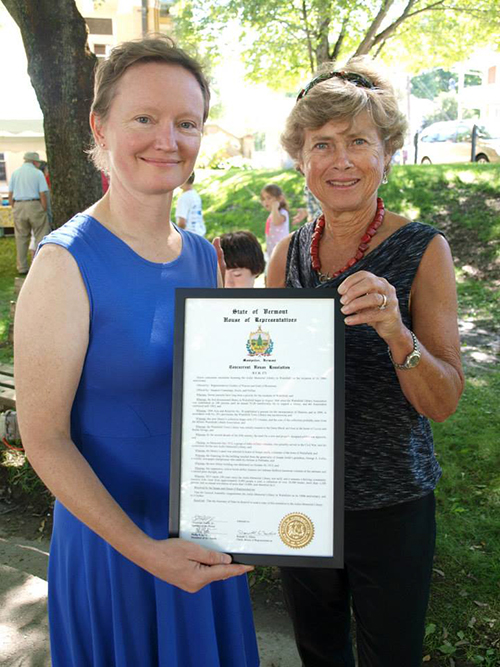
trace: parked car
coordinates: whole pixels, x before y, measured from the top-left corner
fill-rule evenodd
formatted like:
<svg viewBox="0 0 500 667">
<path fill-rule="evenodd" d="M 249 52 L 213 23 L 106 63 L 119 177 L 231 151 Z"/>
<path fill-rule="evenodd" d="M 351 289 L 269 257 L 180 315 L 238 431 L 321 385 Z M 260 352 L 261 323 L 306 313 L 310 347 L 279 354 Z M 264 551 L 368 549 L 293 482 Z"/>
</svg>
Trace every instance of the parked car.
<svg viewBox="0 0 500 667">
<path fill-rule="evenodd" d="M 479 121 L 467 120 L 460 121 L 448 121 L 435 123 L 426 128 L 420 133 L 418 143 L 418 162 L 422 164 L 467 162 L 471 161 L 472 141 L 472 132 L 474 124 L 478 126 L 476 141 L 474 161 L 483 163 L 500 161 L 500 129 L 489 126 Z"/>
</svg>

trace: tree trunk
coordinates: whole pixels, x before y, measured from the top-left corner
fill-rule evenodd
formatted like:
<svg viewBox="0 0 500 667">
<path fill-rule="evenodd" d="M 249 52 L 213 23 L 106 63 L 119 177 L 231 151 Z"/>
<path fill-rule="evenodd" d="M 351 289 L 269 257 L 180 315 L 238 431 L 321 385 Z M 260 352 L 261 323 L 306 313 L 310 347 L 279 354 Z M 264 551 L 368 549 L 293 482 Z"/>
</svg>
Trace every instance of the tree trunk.
<svg viewBox="0 0 500 667">
<path fill-rule="evenodd" d="M 330 58 L 329 53 L 329 20 L 321 21 L 318 31 L 318 37 L 316 45 L 316 60 L 318 65 L 329 61 Z"/>
<path fill-rule="evenodd" d="M 89 112 L 93 94 L 93 83 L 96 58 L 88 49 L 86 25 L 73 0 L 1 0 L 20 28 L 28 61 L 28 72 L 44 116 L 44 129 L 47 158 L 51 181 L 52 203 L 55 226 L 60 226 L 79 211 L 83 210 L 102 196 L 100 175 L 89 160 L 85 151 L 91 144 L 91 134 L 89 126 Z"/>
<path fill-rule="evenodd" d="M 318 20 L 317 30 L 316 49 L 315 48 L 317 66 L 330 60 L 329 45 L 329 37 L 332 14 L 332 1 L 324 2 L 324 6 Z"/>
<path fill-rule="evenodd" d="M 302 17 L 306 34 L 308 51 L 311 74 L 315 71 L 315 66 L 312 48 L 310 31 L 309 26 L 308 20 L 307 9 L 305 0 L 303 0 L 302 5 Z"/>
</svg>

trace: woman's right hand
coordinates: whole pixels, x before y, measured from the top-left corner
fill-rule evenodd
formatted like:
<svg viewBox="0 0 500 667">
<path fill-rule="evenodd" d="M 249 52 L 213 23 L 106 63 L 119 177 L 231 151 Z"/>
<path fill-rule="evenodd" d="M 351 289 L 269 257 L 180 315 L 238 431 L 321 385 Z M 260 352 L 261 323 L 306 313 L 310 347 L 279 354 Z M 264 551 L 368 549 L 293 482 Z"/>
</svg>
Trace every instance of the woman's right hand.
<svg viewBox="0 0 500 667">
<path fill-rule="evenodd" d="M 252 567 L 230 564 L 231 559 L 228 555 L 206 550 L 199 546 L 179 539 L 155 540 L 146 535 L 129 517 L 109 493 L 71 438 L 71 409 L 78 386 L 88 345 L 90 304 L 78 265 L 68 251 L 56 245 L 49 244 L 41 249 L 34 261 L 19 297 L 16 310 L 15 342 L 16 354 L 15 370 L 18 415 L 24 448 L 33 467 L 48 487 L 68 511 L 128 559 L 160 578 L 187 591 L 196 591 L 211 582 L 247 573 Z"/>
<path fill-rule="evenodd" d="M 190 593 L 196 592 L 208 584 L 215 581 L 224 580 L 247 573 L 253 570 L 252 566 L 231 563 L 231 555 L 206 549 L 194 543 L 178 538 L 171 538 L 163 540 L 151 540 L 144 562 L 138 562 L 139 565 L 155 576 Z"/>
</svg>

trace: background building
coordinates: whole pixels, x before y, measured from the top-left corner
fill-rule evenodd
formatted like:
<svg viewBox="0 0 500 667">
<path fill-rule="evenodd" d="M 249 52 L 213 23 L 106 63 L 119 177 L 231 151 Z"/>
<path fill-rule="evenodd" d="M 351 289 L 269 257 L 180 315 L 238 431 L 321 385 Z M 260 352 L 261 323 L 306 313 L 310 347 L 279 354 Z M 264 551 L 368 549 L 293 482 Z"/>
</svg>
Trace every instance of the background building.
<svg viewBox="0 0 500 667">
<path fill-rule="evenodd" d="M 0 46 L 3 63 L 9 63 L 3 74 L 3 93 L 0 105 L 0 194 L 6 194 L 11 173 L 22 164 L 25 151 L 37 151 L 42 159 L 46 160 L 42 114 L 28 76 L 26 56 L 18 27 L 1 2 L 0 4 Z M 104 58 L 112 47 L 119 42 L 138 38 L 149 32 L 168 32 L 173 25 L 169 10 L 172 2 L 155 0 L 75 0 L 78 9 L 86 21 L 89 32 L 88 42 L 91 49 L 98 58 Z"/>
<path fill-rule="evenodd" d="M 480 85 L 459 86 L 458 93 L 458 118 L 462 119 L 464 109 L 475 110 L 478 119 L 491 124 L 500 122 L 500 53 L 485 49 L 475 53 L 468 60 L 457 67 L 459 74 L 459 82 L 464 79 L 465 75 L 471 71 L 477 73 L 481 79 Z"/>
</svg>

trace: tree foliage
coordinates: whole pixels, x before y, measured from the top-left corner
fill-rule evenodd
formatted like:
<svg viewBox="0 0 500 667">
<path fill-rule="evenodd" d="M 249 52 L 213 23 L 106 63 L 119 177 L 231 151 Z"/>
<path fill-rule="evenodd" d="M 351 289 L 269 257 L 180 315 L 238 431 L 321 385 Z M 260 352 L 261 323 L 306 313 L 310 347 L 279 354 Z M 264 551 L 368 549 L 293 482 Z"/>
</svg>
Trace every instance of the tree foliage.
<svg viewBox="0 0 500 667">
<path fill-rule="evenodd" d="M 172 11 L 180 19 L 177 28 L 181 41 L 194 37 L 198 44 L 205 44 L 210 57 L 220 55 L 216 39 L 228 24 L 241 29 L 240 40 L 245 46 L 243 55 L 249 77 L 257 81 L 263 80 L 276 87 L 290 88 L 309 75 L 323 62 L 367 54 L 382 58 L 392 64 L 404 62 L 405 66 L 415 71 L 435 65 L 436 59 L 444 66 L 463 58 L 474 48 L 487 42 L 498 43 L 500 36 L 500 19 L 498 11 L 498 0 L 179 0 Z"/>
<path fill-rule="evenodd" d="M 419 98 L 434 100 L 440 93 L 454 92 L 458 85 L 458 73 L 443 69 L 439 67 L 421 73 L 411 78 L 411 94 Z M 467 72 L 464 76 L 464 86 L 481 85 L 481 76 L 472 72 Z"/>
<path fill-rule="evenodd" d="M 452 92 L 441 92 L 437 97 L 435 101 L 435 110 L 426 115 L 423 122 L 422 129 L 438 121 L 444 121 L 457 120 L 458 116 L 458 106 L 457 95 Z"/>
<path fill-rule="evenodd" d="M 451 91 L 456 83 L 457 75 L 449 71 L 442 68 L 436 68 L 417 75 L 412 78 L 411 83 L 411 94 L 419 98 L 434 100 L 440 93 Z"/>
<path fill-rule="evenodd" d="M 28 72 L 44 116 L 44 131 L 48 164 L 51 177 L 54 218 L 56 225 L 62 224 L 77 212 L 85 209 L 102 195 L 100 176 L 88 159 L 85 151 L 90 145 L 91 137 L 88 118 L 93 94 L 93 83 L 96 58 L 88 49 L 86 25 L 73 0 L 2 0 L 4 5 L 20 28 L 28 62 Z"/>
</svg>

